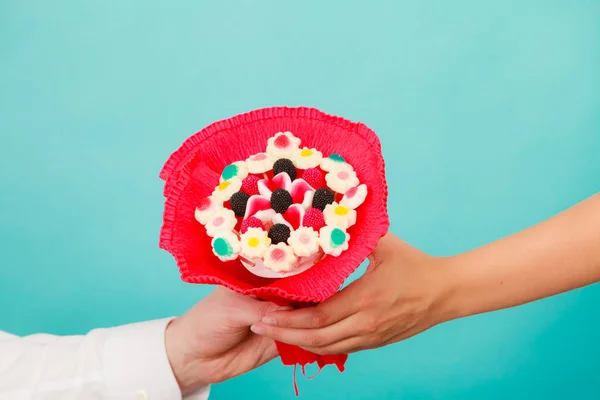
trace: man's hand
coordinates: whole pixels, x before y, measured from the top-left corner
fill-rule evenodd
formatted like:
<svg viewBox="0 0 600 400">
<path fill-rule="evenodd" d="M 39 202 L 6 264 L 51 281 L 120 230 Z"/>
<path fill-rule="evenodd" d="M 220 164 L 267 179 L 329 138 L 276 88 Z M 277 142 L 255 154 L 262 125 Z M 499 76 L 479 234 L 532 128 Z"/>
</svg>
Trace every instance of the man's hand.
<svg viewBox="0 0 600 400">
<path fill-rule="evenodd" d="M 258 321 L 268 313 L 278 309 L 273 303 L 259 301 L 218 286 L 211 294 L 202 300 L 181 317 L 171 322 L 166 331 L 166 349 L 175 376 L 184 394 L 204 385 L 221 382 L 249 371 L 277 357 L 277 351 L 273 340 L 253 334 L 249 329 L 250 325 Z"/>
</svg>

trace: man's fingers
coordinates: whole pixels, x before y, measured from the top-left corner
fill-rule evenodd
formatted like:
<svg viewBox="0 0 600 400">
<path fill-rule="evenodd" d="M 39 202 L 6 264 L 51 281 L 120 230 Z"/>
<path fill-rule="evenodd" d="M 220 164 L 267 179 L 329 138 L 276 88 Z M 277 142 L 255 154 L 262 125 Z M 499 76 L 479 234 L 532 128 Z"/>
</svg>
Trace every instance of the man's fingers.
<svg viewBox="0 0 600 400">
<path fill-rule="evenodd" d="M 337 322 L 344 316 L 340 313 L 334 314 L 327 314 L 326 311 L 322 311 L 320 306 L 319 306 L 290 311 L 278 311 L 270 313 L 261 320 L 264 324 L 276 326 L 283 328 L 308 329 L 313 328 L 315 329 L 325 327 Z"/>
<path fill-rule="evenodd" d="M 247 297 L 243 297 L 236 301 L 235 305 L 237 309 L 235 313 L 237 318 L 237 323 L 248 327 L 267 315 L 277 310 L 286 309 L 290 309 L 288 308 L 279 307 L 271 302 L 262 301 Z"/>
<path fill-rule="evenodd" d="M 303 347 L 309 347 L 313 348 L 326 346 L 343 340 L 356 334 L 357 328 L 352 318 L 347 318 L 339 322 L 320 329 L 306 329 L 286 328 L 260 323 L 253 325 L 251 329 L 254 333 L 268 337 L 277 341 Z"/>
</svg>

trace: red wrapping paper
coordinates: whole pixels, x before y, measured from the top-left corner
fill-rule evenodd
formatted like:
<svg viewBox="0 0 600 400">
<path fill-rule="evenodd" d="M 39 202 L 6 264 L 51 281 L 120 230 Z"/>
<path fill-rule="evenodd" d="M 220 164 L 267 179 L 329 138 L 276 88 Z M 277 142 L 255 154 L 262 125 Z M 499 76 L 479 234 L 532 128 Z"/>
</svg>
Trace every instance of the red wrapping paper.
<svg viewBox="0 0 600 400">
<path fill-rule="evenodd" d="M 313 108 L 274 107 L 257 110 L 213 123 L 187 139 L 169 158 L 160 173 L 160 178 L 165 181 L 164 194 L 166 199 L 159 245 L 175 257 L 183 282 L 221 285 L 240 293 L 287 306 L 302 307 L 319 303 L 333 295 L 343 284 L 345 279 L 363 262 L 374 249 L 379 239 L 387 232 L 389 225 L 386 205 L 387 199 L 387 188 L 380 142 L 375 133 L 365 125 L 327 114 Z M 301 274 L 279 279 L 269 279 L 256 276 L 244 268 L 239 260 L 223 263 L 212 253 L 211 238 L 207 236 L 204 227 L 195 220 L 194 211 L 199 201 L 213 192 L 224 166 L 263 151 L 269 138 L 281 131 L 289 131 L 302 140 L 302 145 L 318 149 L 325 156 L 334 153 L 340 154 L 355 170 L 360 181 L 368 186 L 368 196 L 358 210 L 356 224 L 348 229 L 350 236 L 349 248 L 338 257 L 329 256 Z M 333 363 L 342 372 L 348 355 L 318 355 L 291 345 L 276 343 L 283 365 L 305 366 L 315 362 L 320 368 Z"/>
</svg>

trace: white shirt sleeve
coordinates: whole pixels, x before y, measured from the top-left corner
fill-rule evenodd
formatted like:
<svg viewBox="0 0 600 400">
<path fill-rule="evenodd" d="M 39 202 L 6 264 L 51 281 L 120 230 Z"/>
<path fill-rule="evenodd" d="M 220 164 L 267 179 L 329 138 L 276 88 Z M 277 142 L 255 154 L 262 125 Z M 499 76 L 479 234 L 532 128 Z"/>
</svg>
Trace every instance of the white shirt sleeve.
<svg viewBox="0 0 600 400">
<path fill-rule="evenodd" d="M 182 396 L 168 361 L 164 341 L 165 329 L 171 319 L 162 319 L 110 328 L 93 330 L 84 336 L 55 336 L 42 334 L 20 337 L 0 332 L 0 400 L 66 400 L 70 399 L 111 400 L 181 400 Z M 185 397 L 185 400 L 207 400 L 210 387 L 205 387 Z"/>
</svg>

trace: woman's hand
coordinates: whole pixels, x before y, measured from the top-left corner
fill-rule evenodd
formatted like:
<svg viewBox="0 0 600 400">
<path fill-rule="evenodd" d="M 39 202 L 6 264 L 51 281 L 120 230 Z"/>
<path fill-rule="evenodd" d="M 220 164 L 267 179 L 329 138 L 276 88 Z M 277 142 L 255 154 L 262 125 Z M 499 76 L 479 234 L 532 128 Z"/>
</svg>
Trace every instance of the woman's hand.
<svg viewBox="0 0 600 400">
<path fill-rule="evenodd" d="M 283 342 L 299 346 L 316 354 L 329 354 L 350 353 L 365 349 L 376 348 L 411 337 L 445 320 L 443 304 L 446 295 L 442 259 L 430 256 L 409 245 L 390 233 L 381 240 L 370 258 L 371 263 L 365 275 L 326 301 L 316 306 L 292 311 L 282 311 L 269 314 L 251 329 L 256 333 Z"/>
<path fill-rule="evenodd" d="M 294 311 L 269 314 L 260 323 L 253 326 L 254 332 L 284 342 L 300 346 L 319 354 L 343 353 L 378 347 L 408 338 L 437 324 L 453 319 L 515 306 L 595 283 L 600 281 L 600 193 L 537 225 L 484 246 L 449 258 L 436 258 L 423 253 L 390 234 L 382 238 L 371 258 L 371 266 L 363 277 L 318 306 Z"/>
</svg>

